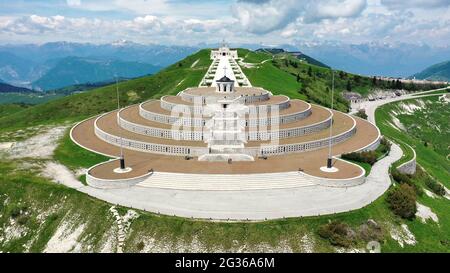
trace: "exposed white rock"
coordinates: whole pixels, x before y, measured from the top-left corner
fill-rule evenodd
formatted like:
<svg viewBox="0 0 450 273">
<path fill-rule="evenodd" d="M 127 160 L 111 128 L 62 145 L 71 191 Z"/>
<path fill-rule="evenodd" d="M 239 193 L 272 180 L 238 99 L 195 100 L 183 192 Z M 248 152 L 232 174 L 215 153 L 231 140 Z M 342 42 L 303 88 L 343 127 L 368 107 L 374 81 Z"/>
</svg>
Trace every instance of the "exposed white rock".
<svg viewBox="0 0 450 273">
<path fill-rule="evenodd" d="M 65 166 L 61 164 L 54 162 L 47 162 L 42 170 L 42 175 L 55 181 L 60 184 L 73 188 L 78 188 L 83 187 L 83 185 L 74 175 L 72 171 L 71 171 Z"/>
<path fill-rule="evenodd" d="M 15 240 L 22 237 L 26 235 L 28 230 L 27 229 L 26 227 L 22 226 L 17 223 L 12 219 L 10 219 L 8 224 L 4 231 L 4 236 L 1 241 L 4 243 L 6 243 L 12 240 Z"/>
<path fill-rule="evenodd" d="M 403 125 L 399 119 L 393 116 L 392 119 L 393 122 L 397 128 L 403 131 L 406 131 L 406 129 L 404 125 Z"/>
<path fill-rule="evenodd" d="M 416 201 L 417 208 L 416 217 L 420 218 L 423 223 L 426 223 L 426 220 L 429 219 L 434 220 L 432 221 L 437 222 L 439 221 L 437 216 L 435 213 L 434 214 L 430 208 L 417 202 Z"/>
<path fill-rule="evenodd" d="M 402 248 L 403 248 L 405 244 L 408 245 L 414 245 L 417 243 L 415 237 L 411 232 L 406 224 L 402 224 L 400 229 L 396 227 L 392 226 L 390 232 L 392 240 L 393 239 L 397 241 Z"/>
<path fill-rule="evenodd" d="M 337 253 L 364 253 L 367 251 L 364 249 L 352 248 L 348 248 L 336 247 L 335 249 Z"/>
<path fill-rule="evenodd" d="M 51 128 L 42 133 L 27 139 L 23 141 L 16 142 L 7 150 L 9 157 L 14 158 L 50 158 L 58 144 L 59 139 L 63 136 L 68 126 L 60 126 Z"/>
<path fill-rule="evenodd" d="M 412 114 L 416 111 L 420 110 L 426 107 L 425 103 L 421 100 L 416 100 L 415 103 L 400 103 L 399 106 L 403 109 L 403 113 L 408 114 Z"/>
<path fill-rule="evenodd" d="M 315 244 L 314 239 L 306 234 L 301 238 L 301 241 L 302 251 L 306 253 L 312 253 L 314 252 L 314 248 Z"/>
<path fill-rule="evenodd" d="M 132 210 L 128 210 L 126 214 L 124 216 L 120 216 L 120 215 L 114 206 L 110 208 L 110 211 L 113 215 L 116 221 L 118 229 L 117 234 L 117 252 L 122 254 L 123 250 L 123 246 L 129 229 L 132 221 L 138 217 L 139 217 L 139 215 L 136 211 Z"/>
<path fill-rule="evenodd" d="M 11 148 L 15 143 L 16 142 L 3 142 L 1 143 L 0 144 L 0 150 L 7 150 Z"/>
<path fill-rule="evenodd" d="M 438 196 L 437 195 L 430 191 L 426 189 L 424 189 L 425 194 L 429 197 L 434 199 Z"/>
<path fill-rule="evenodd" d="M 102 246 L 100 250 L 101 253 L 112 253 L 116 251 L 117 249 L 117 243 L 116 228 L 113 227 L 109 232 L 105 234 Z"/>
<path fill-rule="evenodd" d="M 449 94 L 445 94 L 439 97 L 439 101 L 443 102 L 441 103 L 446 103 L 446 104 L 450 102 L 450 96 Z"/>
<path fill-rule="evenodd" d="M 80 236 L 85 229 L 85 225 L 83 224 L 75 227 L 70 221 L 63 221 L 58 227 L 56 231 L 48 242 L 44 250 L 45 253 L 58 253 L 77 252 L 81 252 L 81 243 L 78 241 Z"/>
<path fill-rule="evenodd" d="M 449 200 L 450 200 L 450 190 L 446 187 L 444 186 L 445 191 L 446 193 L 444 197 Z"/>
</svg>

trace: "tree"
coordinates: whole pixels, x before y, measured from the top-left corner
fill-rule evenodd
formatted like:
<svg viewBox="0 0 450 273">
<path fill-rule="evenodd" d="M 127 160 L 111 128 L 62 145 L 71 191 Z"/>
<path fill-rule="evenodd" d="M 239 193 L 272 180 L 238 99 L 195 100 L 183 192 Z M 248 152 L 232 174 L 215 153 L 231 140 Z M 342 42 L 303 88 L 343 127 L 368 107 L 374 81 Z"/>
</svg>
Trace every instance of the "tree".
<svg viewBox="0 0 450 273">
<path fill-rule="evenodd" d="M 372 79 L 372 82 L 373 86 L 377 86 L 377 79 L 375 75 Z"/>
<path fill-rule="evenodd" d="M 416 197 L 415 190 L 410 185 L 406 184 L 401 184 L 400 186 L 396 187 L 388 193 L 387 197 L 387 201 L 391 210 L 397 215 L 401 217 L 406 219 L 410 219 L 414 218 L 417 211 L 416 202 Z"/>
<path fill-rule="evenodd" d="M 311 66 L 309 66 L 308 71 L 308 76 L 311 77 L 312 77 L 312 70 Z"/>
<path fill-rule="evenodd" d="M 397 78 L 396 85 L 396 89 L 402 89 L 403 87 L 402 86 L 402 82 L 398 79 Z"/>
<path fill-rule="evenodd" d="M 300 77 L 299 73 L 297 73 L 296 80 L 298 82 L 300 82 Z"/>
<path fill-rule="evenodd" d="M 350 80 L 347 81 L 347 85 L 346 89 L 350 92 L 352 91 L 352 85 Z"/>
</svg>

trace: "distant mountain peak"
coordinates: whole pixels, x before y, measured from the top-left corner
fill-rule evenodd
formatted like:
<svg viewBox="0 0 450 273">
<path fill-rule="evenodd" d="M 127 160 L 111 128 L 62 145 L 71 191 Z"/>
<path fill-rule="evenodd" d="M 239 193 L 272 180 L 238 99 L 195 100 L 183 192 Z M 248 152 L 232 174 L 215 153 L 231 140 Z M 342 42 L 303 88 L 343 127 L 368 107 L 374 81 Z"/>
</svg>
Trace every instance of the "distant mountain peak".
<svg viewBox="0 0 450 273">
<path fill-rule="evenodd" d="M 135 43 L 135 42 L 124 39 L 121 39 L 119 40 L 114 41 L 110 44 L 113 46 L 120 47 L 133 45 L 137 45 L 137 43 Z"/>
</svg>

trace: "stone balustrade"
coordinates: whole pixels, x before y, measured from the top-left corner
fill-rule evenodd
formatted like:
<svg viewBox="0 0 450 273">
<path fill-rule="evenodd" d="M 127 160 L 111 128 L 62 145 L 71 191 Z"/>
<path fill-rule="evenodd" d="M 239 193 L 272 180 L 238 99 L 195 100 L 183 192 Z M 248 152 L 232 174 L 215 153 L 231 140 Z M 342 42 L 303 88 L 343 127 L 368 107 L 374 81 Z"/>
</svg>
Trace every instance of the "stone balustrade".
<svg viewBox="0 0 450 273">
<path fill-rule="evenodd" d="M 129 131 L 140 134 L 155 137 L 169 139 L 179 139 L 195 141 L 203 141 L 208 131 L 201 130 L 196 130 L 181 128 L 178 130 L 153 127 L 138 124 L 124 119 L 119 112 L 117 117 L 118 119 L 118 124 L 123 128 Z M 288 129 L 272 130 L 263 131 L 257 130 L 250 130 L 245 133 L 245 138 L 249 141 L 256 141 L 274 139 L 278 138 L 279 139 L 291 138 L 318 132 L 329 127 L 333 117 L 331 116 L 325 120 L 312 124 L 300 127 L 286 128 Z M 192 127 L 184 124 L 190 124 L 181 118 L 178 123 L 174 122 L 173 124 L 178 124 L 190 127 Z M 250 124 L 256 128 L 253 122 Z M 261 122 L 257 124 L 264 124 Z"/>
<path fill-rule="evenodd" d="M 122 145 L 125 148 L 138 151 L 146 152 L 169 155 L 184 156 L 199 156 L 208 153 L 208 147 L 197 147 L 172 145 L 149 143 L 119 137 L 105 132 L 98 127 L 97 121 L 104 116 L 102 115 L 94 121 L 95 132 L 96 136 L 105 141 L 113 145 L 118 146 Z M 286 144 L 273 146 L 263 145 L 259 147 L 248 147 L 244 148 L 246 154 L 254 156 L 263 156 L 279 155 L 309 151 L 326 147 L 330 142 L 329 138 L 325 138 L 323 139 L 300 143 Z M 344 141 L 353 136 L 356 132 L 356 121 L 352 118 L 354 123 L 352 127 L 347 131 L 332 137 L 331 142 L 333 145 Z"/>
<path fill-rule="evenodd" d="M 139 105 L 139 113 L 143 118 L 160 123 L 166 124 L 170 124 L 178 123 L 184 126 L 195 127 L 204 127 L 208 119 L 203 117 L 194 117 L 185 115 L 175 116 L 171 116 L 157 113 L 149 111 L 143 108 L 143 104 L 148 102 L 144 102 Z M 279 115 L 278 118 L 272 118 L 268 117 L 260 118 L 250 118 L 246 119 L 247 126 L 269 126 L 278 120 L 278 124 L 285 124 L 292 123 L 305 118 L 311 115 L 311 104 L 306 110 L 284 115 Z M 201 116 L 200 113 L 196 115 Z"/>
</svg>

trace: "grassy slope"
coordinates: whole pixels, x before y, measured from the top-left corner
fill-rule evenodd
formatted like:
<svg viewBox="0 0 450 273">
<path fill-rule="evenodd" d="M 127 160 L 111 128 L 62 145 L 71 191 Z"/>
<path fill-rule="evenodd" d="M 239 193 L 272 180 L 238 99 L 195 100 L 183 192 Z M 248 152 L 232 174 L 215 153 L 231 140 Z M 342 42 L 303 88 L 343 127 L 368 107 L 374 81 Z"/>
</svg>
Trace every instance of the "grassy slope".
<svg viewBox="0 0 450 273">
<path fill-rule="evenodd" d="M 138 245 L 145 238 L 155 238 L 154 244 L 161 244 L 170 248 L 181 242 L 189 245 L 195 237 L 207 250 L 234 250 L 245 244 L 247 249 L 261 245 L 276 247 L 281 244 L 289 246 L 293 251 L 302 251 L 299 241 L 305 234 L 314 240 L 315 251 L 331 252 L 335 249 L 326 241 L 316 235 L 318 228 L 330 220 L 338 220 L 346 222 L 355 229 L 369 218 L 374 219 L 387 231 L 394 223 L 404 222 L 395 217 L 386 207 L 384 196 L 363 209 L 352 212 L 320 217 L 293 218 L 255 223 L 220 223 L 197 221 L 182 218 L 159 215 L 140 211 L 141 216 L 133 222 L 125 246 L 125 251 L 139 251 Z M 89 251 L 85 245 L 91 245 L 90 251 L 99 251 L 104 243 L 104 237 L 115 224 L 108 209 L 111 205 L 74 190 L 63 187 L 39 178 L 27 171 L 15 171 L 12 163 L 1 162 L 0 174 L 3 178 L 0 184 L 0 205 L 3 212 L 0 218 L 0 226 L 7 225 L 15 208 L 21 208 L 28 213 L 28 219 L 23 224 L 16 224 L 27 230 L 26 235 L 1 246 L 2 251 L 19 252 L 24 251 L 24 244 L 31 243 L 31 251 L 36 252 L 42 251 L 61 221 L 76 218 L 77 224 L 86 224 L 86 229 L 81 235 L 81 241 L 85 246 L 82 251 Z M 383 252 L 410 251 L 436 251 L 447 252 L 448 248 L 443 240 L 446 234 L 442 226 L 448 226 L 450 217 L 446 213 L 448 202 L 423 197 L 420 202 L 432 207 L 440 218 L 440 226 L 433 223 L 423 224 L 417 220 L 407 222 L 419 242 L 415 247 L 406 246 L 403 250 L 386 234 L 382 246 Z M 51 212 L 41 224 L 38 216 L 46 212 Z M 360 239 L 353 247 L 364 248 L 366 243 Z M 6 196 L 10 197 L 8 202 L 4 203 Z M 122 213 L 127 209 L 119 207 Z"/>
<path fill-rule="evenodd" d="M 211 250 L 219 248 L 229 249 L 233 246 L 246 245 L 250 247 L 261 244 L 272 246 L 285 242 L 295 251 L 300 251 L 300 238 L 306 233 L 314 239 L 316 251 L 334 251 L 333 247 L 325 240 L 320 238 L 316 233 L 319 226 L 331 220 L 340 220 L 346 222 L 355 229 L 370 218 L 380 223 L 385 231 L 392 225 L 406 222 L 418 240 L 417 246 L 407 246 L 403 249 L 385 232 L 382 250 L 387 252 L 396 251 L 436 251 L 449 252 L 448 241 L 442 240 L 448 232 L 450 217 L 447 212 L 448 201 L 442 199 L 432 199 L 425 196 L 420 197 L 420 202 L 431 207 L 441 220 L 439 225 L 433 223 L 423 224 L 418 220 L 405 221 L 395 217 L 387 207 L 383 196 L 372 204 L 360 210 L 334 215 L 318 217 L 296 218 L 258 223 L 217 223 L 196 221 L 175 217 L 161 216 L 143 212 L 141 216 L 133 222 L 125 247 L 126 251 L 137 251 L 142 236 L 151 236 L 160 243 L 170 245 L 180 241 L 190 242 L 194 237 Z M 79 222 L 87 224 L 87 231 L 83 232 L 82 239 L 92 245 L 94 251 L 99 251 L 103 236 L 113 224 L 107 203 L 91 198 L 84 194 L 55 184 L 38 177 L 29 169 L 22 171 L 18 170 L 15 162 L 0 162 L 0 207 L 4 212 L 0 217 L 0 226 L 6 226 L 11 218 L 11 211 L 18 206 L 26 206 L 30 212 L 30 218 L 24 225 L 31 231 L 24 237 L 11 241 L 6 245 L 0 245 L 2 250 L 17 252 L 23 251 L 23 244 L 32 238 L 38 238 L 31 246 L 31 251 L 41 251 L 65 215 L 81 217 Z M 66 119 L 75 120 L 114 108 L 114 87 L 105 87 L 87 94 L 71 96 L 47 106 L 33 107 L 0 119 L 2 127 L 6 125 L 16 128 L 28 124 L 53 123 Z M 148 98 L 161 96 L 164 92 L 174 94 L 188 86 L 197 85 L 209 64 L 206 52 L 200 52 L 183 61 L 181 67 L 176 64 L 155 76 L 121 84 L 120 88 L 123 93 L 134 92 L 139 96 L 122 96 L 124 105 Z M 70 142 L 66 136 L 56 152 L 55 158 L 71 168 L 87 166 L 105 159 L 93 155 Z M 37 223 L 37 215 L 45 211 L 51 211 L 55 206 L 60 208 L 48 216 L 42 226 Z M 267 56 L 249 54 L 248 61 L 264 61 Z M 364 248 L 365 242 L 359 239 L 355 247 Z M 187 68 L 199 58 L 199 63 L 193 68 Z M 9 202 L 4 204 L 5 197 L 9 196 Z M 56 110 L 50 112 L 51 106 L 56 106 Z M 29 117 L 32 121 L 20 120 Z M 63 104 L 68 109 L 61 109 Z M 184 79 L 181 85 L 175 86 Z"/>
<path fill-rule="evenodd" d="M 13 114 L 18 112 L 24 110 L 30 106 L 23 104 L 3 104 L 5 105 L 0 105 L 0 117 L 1 117 Z"/>
<path fill-rule="evenodd" d="M 254 68 L 244 68 L 243 70 L 254 86 L 261 86 L 271 91 L 275 94 L 284 94 L 294 98 L 299 98 L 330 107 L 331 102 L 331 70 L 326 68 L 308 64 L 299 60 L 288 54 L 281 54 L 271 55 L 267 53 L 257 53 L 246 50 L 239 50 L 244 62 L 256 64 Z M 341 96 L 341 92 L 346 90 L 348 81 L 352 82 L 352 91 L 366 95 L 373 88 L 372 83 L 372 79 L 342 72 L 337 72 L 335 76 L 335 84 L 336 88 L 335 99 L 335 108 L 347 112 L 349 105 Z M 297 74 L 299 78 L 297 82 Z"/>
<path fill-rule="evenodd" d="M 399 143 L 406 155 L 400 162 L 405 162 L 412 158 L 412 151 L 403 143 L 405 142 L 414 148 L 417 154 L 417 162 L 441 182 L 448 187 L 450 187 L 450 164 L 445 157 L 445 152 L 450 144 L 448 132 L 448 120 L 450 116 L 450 112 L 448 106 L 440 105 L 428 106 L 429 113 L 417 112 L 413 115 L 397 115 L 397 117 L 409 130 L 408 132 L 400 131 L 393 128 L 386 123 L 391 121 L 390 111 L 397 109 L 398 103 L 408 103 L 413 102 L 417 99 L 413 99 L 402 102 L 389 104 L 381 107 L 376 111 L 376 117 L 377 123 L 382 133 L 390 138 L 395 140 Z M 428 123 L 431 119 L 442 125 L 442 132 L 438 133 L 433 125 L 431 127 Z M 436 102 L 439 96 L 435 96 L 423 99 L 425 101 L 431 102 Z M 424 141 L 429 142 L 428 146 L 424 146 Z M 419 125 L 419 128 L 413 125 Z"/>
<path fill-rule="evenodd" d="M 14 162 L 1 162 L 0 167 L 1 182 L 0 187 L 0 209 L 2 213 L 0 217 L 0 226 L 5 227 L 10 223 L 10 219 L 15 219 L 16 229 L 25 231 L 23 236 L 12 240 L 0 247 L 3 252 L 24 252 L 24 246 L 27 242 L 30 246 L 29 251 L 41 253 L 63 219 L 67 220 L 72 219 L 78 224 L 82 223 L 86 224 L 86 229 L 81 236 L 93 246 L 98 245 L 104 233 L 106 233 L 114 223 L 112 217 L 108 217 L 107 210 L 111 207 L 104 202 L 100 202 L 84 194 L 38 177 L 32 169 L 17 171 Z M 19 218 L 10 216 L 18 209 L 23 210 Z M 47 215 L 41 223 L 39 215 Z M 100 251 L 94 247 L 92 250 Z"/>
<path fill-rule="evenodd" d="M 54 159 L 73 170 L 77 170 L 79 168 L 88 168 L 94 165 L 108 160 L 110 158 L 97 154 L 93 153 L 87 150 L 81 148 L 71 140 L 68 131 L 65 136 L 61 139 L 59 144 L 57 148 L 54 153 Z"/>
<path fill-rule="evenodd" d="M 110 85 L 86 93 L 76 94 L 35 106 L 15 114 L 0 118 L 0 132 L 4 130 L 15 130 L 21 128 L 43 124 L 57 123 L 68 120 L 73 121 L 80 120 L 87 117 L 104 112 L 109 111 L 117 107 L 115 85 Z M 119 88 L 121 95 L 121 105 L 123 106 L 135 103 L 152 98 L 158 98 L 167 94 L 175 94 L 183 89 L 187 86 L 197 85 L 206 71 L 210 63 L 208 50 L 202 50 L 197 53 L 165 69 L 159 73 L 153 76 L 145 77 L 120 83 Z M 191 66 L 197 59 L 201 59 L 193 69 Z M 182 84 L 177 84 L 184 80 Z"/>
<path fill-rule="evenodd" d="M 65 96 L 62 94 L 57 94 L 53 93 L 45 95 L 38 94 L 32 93 L 28 94 L 16 93 L 0 93 L 0 104 L 13 104 L 20 103 L 35 104 L 46 103 L 46 102 Z"/>
</svg>

